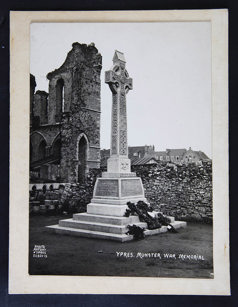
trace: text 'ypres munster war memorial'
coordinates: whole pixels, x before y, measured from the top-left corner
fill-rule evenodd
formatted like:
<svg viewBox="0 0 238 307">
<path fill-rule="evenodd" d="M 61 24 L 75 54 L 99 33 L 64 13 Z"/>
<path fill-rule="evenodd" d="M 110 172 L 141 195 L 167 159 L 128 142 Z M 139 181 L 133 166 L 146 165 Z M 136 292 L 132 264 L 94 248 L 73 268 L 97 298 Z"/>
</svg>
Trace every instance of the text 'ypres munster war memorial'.
<svg viewBox="0 0 238 307">
<path fill-rule="evenodd" d="M 30 79 L 30 187 L 30 213 L 35 214 L 53 214 L 65 212 L 71 214 L 72 218 L 62 218 L 57 225 L 48 225 L 46 231 L 79 236 L 116 240 L 122 242 L 168 231 L 176 232 L 178 228 L 186 227 L 186 221 L 212 222 L 212 178 L 211 161 L 203 152 L 190 149 L 168 149 L 164 151 L 156 151 L 154 145 L 146 146 L 128 147 L 127 134 L 127 100 L 130 104 L 128 92 L 133 89 L 133 81 L 126 69 L 126 62 L 124 54 L 115 50 L 112 69 L 105 71 L 105 82 L 112 94 L 111 135 L 111 150 L 100 150 L 100 126 L 101 100 L 100 96 L 101 84 L 102 57 L 92 42 L 90 45 L 73 43 L 72 48 L 62 66 L 47 75 L 49 82 L 49 93 L 35 90 L 37 80 L 31 74 Z M 155 142 L 159 141 L 159 136 L 155 136 Z"/>
</svg>

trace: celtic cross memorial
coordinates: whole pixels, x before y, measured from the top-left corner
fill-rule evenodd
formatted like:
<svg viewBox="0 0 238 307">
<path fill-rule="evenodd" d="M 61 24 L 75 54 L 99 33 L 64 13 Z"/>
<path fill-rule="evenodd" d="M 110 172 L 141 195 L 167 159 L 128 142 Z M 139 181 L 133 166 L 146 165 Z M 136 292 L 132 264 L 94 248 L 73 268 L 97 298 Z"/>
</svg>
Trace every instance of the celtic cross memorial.
<svg viewBox="0 0 238 307">
<path fill-rule="evenodd" d="M 105 72 L 105 81 L 109 86 L 112 93 L 112 106 L 111 129 L 111 146 L 110 157 L 108 160 L 108 164 L 107 173 L 130 173 L 130 159 L 128 159 L 127 127 L 126 94 L 127 96 L 128 91 L 132 89 L 132 78 L 130 78 L 125 66 L 126 64 L 124 54 L 116 50 L 113 59 L 113 66 L 111 70 Z"/>
<path fill-rule="evenodd" d="M 148 202 L 145 197 L 143 185 L 140 177 L 137 177 L 135 173 L 131 172 L 130 159 L 128 158 L 127 129 L 126 95 L 132 88 L 132 80 L 129 76 L 125 66 L 126 62 L 123 53 L 115 50 L 112 69 L 105 72 L 105 81 L 109 86 L 112 93 L 112 106 L 111 147 L 110 156 L 107 161 L 107 172 L 103 172 L 101 177 L 97 178 L 94 188 L 93 197 L 87 207 L 87 212 L 74 214 L 72 219 L 60 220 L 58 225 L 46 226 L 56 232 L 89 237 L 114 240 L 122 242 L 132 240 L 133 235 L 127 235 L 128 229 L 128 225 L 133 225 L 147 229 L 147 224 L 140 221 L 138 216 L 124 216 L 128 208 L 127 203 L 130 202 L 136 204 L 140 201 Z M 158 231 L 152 230 L 146 230 L 148 235 L 159 233 L 159 228 Z M 186 227 L 186 222 L 179 222 L 180 227 Z"/>
</svg>

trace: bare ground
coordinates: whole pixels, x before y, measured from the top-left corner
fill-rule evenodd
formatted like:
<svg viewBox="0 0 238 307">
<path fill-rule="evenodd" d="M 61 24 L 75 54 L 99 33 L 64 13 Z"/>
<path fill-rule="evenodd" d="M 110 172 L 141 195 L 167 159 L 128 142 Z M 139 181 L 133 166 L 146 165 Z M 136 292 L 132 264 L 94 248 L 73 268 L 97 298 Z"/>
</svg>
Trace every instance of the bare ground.
<svg viewBox="0 0 238 307">
<path fill-rule="evenodd" d="M 55 234 L 51 233 L 43 226 L 57 224 L 59 219 L 68 218 L 71 216 L 46 216 L 41 215 L 30 217 L 29 251 L 29 274 L 34 275 L 71 275 L 104 276 L 125 276 L 148 277 L 209 278 L 213 278 L 212 243 L 212 225 L 189 223 L 186 229 L 180 229 L 178 233 L 165 233 L 153 236 L 149 236 L 142 240 L 122 243 L 98 239 L 92 239 Z M 33 258 L 33 250 L 35 245 L 45 245 L 47 258 Z M 204 260 L 199 260 L 183 259 L 179 258 L 179 254 L 188 255 L 198 255 L 202 256 Z M 139 253 L 156 253 L 157 257 L 138 257 Z M 173 258 L 166 258 L 165 254 L 176 254 Z"/>
</svg>

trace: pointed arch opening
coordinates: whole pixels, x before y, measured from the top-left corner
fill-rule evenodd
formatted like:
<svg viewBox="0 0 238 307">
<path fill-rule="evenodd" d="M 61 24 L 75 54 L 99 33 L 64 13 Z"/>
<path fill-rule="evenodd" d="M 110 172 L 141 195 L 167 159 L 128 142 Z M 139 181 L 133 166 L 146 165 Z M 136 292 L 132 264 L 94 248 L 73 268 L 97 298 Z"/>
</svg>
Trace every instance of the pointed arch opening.
<svg viewBox="0 0 238 307">
<path fill-rule="evenodd" d="M 42 140 L 39 145 L 38 150 L 38 160 L 43 160 L 46 156 L 46 144 L 45 140 Z"/>
<path fill-rule="evenodd" d="M 54 159 L 58 159 L 58 161 L 61 157 L 61 139 L 59 138 L 57 138 L 53 144 L 52 149 L 52 154 Z"/>
<path fill-rule="evenodd" d="M 77 152 L 78 164 L 78 182 L 84 182 L 86 177 L 87 169 L 87 157 L 88 141 L 84 134 L 78 140 L 78 148 Z"/>
<path fill-rule="evenodd" d="M 56 110 L 55 121 L 57 122 L 61 122 L 62 118 L 62 112 L 64 112 L 64 81 L 61 77 L 58 81 L 57 79 L 56 88 Z"/>
</svg>

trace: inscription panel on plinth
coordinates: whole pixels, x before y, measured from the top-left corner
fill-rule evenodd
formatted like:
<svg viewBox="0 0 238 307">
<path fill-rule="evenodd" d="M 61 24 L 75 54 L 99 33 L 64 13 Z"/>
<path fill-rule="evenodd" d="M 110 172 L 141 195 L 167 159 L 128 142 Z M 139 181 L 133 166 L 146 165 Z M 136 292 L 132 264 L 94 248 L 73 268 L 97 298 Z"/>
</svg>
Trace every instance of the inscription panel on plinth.
<svg viewBox="0 0 238 307">
<path fill-rule="evenodd" d="M 118 180 L 112 180 L 114 179 L 107 180 L 99 179 L 96 188 L 95 196 L 108 197 L 118 197 L 119 195 L 119 193 Z"/>
<path fill-rule="evenodd" d="M 123 197 L 130 196 L 134 196 L 143 195 L 143 191 L 141 181 L 138 177 L 138 179 L 125 179 L 121 180 L 121 196 Z"/>
</svg>

